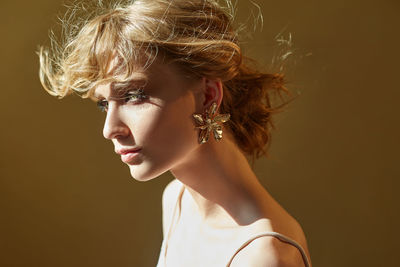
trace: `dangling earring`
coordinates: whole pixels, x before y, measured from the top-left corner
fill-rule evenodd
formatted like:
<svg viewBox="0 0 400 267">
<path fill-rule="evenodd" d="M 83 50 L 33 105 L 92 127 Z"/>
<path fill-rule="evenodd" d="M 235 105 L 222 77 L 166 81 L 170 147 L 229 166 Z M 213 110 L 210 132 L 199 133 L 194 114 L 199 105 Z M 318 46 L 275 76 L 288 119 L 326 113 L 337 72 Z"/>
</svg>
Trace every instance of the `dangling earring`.
<svg viewBox="0 0 400 267">
<path fill-rule="evenodd" d="M 230 114 L 216 114 L 217 108 L 217 103 L 213 102 L 209 109 L 202 114 L 192 114 L 199 126 L 195 128 L 200 129 L 199 138 L 199 143 L 202 144 L 207 142 L 209 138 L 211 131 L 213 132 L 215 140 L 220 141 L 222 138 L 222 128 L 221 124 L 229 120 L 230 118 Z"/>
</svg>

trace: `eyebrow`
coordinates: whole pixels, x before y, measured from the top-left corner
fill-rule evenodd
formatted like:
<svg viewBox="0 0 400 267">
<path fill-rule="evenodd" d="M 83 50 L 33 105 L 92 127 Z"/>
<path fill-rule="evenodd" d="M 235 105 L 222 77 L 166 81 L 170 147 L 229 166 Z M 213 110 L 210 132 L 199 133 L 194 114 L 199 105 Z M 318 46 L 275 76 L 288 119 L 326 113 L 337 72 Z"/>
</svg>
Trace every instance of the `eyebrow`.
<svg viewBox="0 0 400 267">
<path fill-rule="evenodd" d="M 134 89 L 141 89 L 147 85 L 148 81 L 148 80 L 147 76 L 143 73 L 135 73 L 132 78 L 126 81 L 122 82 L 111 82 L 110 86 L 110 90 L 111 90 L 110 96 L 115 96 L 120 97 L 124 95 L 127 91 Z M 93 95 L 96 99 L 102 98 L 103 96 L 95 91 Z"/>
</svg>

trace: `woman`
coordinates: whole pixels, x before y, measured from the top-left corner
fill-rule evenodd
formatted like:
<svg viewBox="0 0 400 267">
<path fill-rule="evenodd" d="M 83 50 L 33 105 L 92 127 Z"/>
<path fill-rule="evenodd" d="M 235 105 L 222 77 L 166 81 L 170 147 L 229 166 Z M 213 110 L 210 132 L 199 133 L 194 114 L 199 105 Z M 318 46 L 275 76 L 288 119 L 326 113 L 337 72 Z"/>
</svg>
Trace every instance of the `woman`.
<svg viewBox="0 0 400 267">
<path fill-rule="evenodd" d="M 121 160 L 129 166 L 132 177 L 140 181 L 152 180 L 168 170 L 177 178 L 165 188 L 163 196 L 163 226 L 164 236 L 158 266 L 310 266 L 306 240 L 300 225 L 278 204 L 262 186 L 249 165 L 246 156 L 256 158 L 266 153 L 264 148 L 269 142 L 271 115 L 277 111 L 270 102 L 273 95 L 285 92 L 282 75 L 262 73 L 248 66 L 241 52 L 236 31 L 232 27 L 232 14 L 213 0 L 138 0 L 98 12 L 77 31 L 74 25 L 63 46 L 51 52 L 41 47 L 39 54 L 41 60 L 40 75 L 43 86 L 52 95 L 63 97 L 73 92 L 93 99 L 106 114 L 103 135 L 114 143 L 115 153 L 121 154 Z"/>
</svg>

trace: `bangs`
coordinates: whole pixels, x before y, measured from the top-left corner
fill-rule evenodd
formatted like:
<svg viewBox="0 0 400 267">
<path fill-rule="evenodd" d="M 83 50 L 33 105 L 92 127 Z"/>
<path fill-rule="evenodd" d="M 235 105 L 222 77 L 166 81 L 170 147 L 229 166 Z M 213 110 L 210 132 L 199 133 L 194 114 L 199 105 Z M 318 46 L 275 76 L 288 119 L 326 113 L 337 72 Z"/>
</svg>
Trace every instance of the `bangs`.
<svg viewBox="0 0 400 267">
<path fill-rule="evenodd" d="M 131 37 L 128 31 L 131 27 L 128 13 L 121 10 L 115 10 L 107 14 L 95 18 L 87 23 L 81 30 L 65 47 L 62 51 L 58 53 L 53 49 L 52 54 L 53 58 L 50 58 L 48 51 L 41 48 L 39 52 L 39 56 L 41 61 L 40 76 L 41 81 L 47 91 L 54 96 L 61 98 L 73 92 L 84 98 L 91 97 L 94 89 L 100 84 L 113 82 L 120 83 L 128 83 L 132 75 L 135 71 L 147 69 L 158 55 L 158 47 L 154 44 L 142 41 Z"/>
</svg>

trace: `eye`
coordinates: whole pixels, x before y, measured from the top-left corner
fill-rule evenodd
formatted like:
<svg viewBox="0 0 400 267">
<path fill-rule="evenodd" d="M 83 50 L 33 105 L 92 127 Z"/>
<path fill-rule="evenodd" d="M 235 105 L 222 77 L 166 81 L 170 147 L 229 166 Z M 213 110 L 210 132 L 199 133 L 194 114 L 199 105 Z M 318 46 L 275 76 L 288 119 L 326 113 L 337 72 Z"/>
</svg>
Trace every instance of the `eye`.
<svg viewBox="0 0 400 267">
<path fill-rule="evenodd" d="M 125 102 L 139 103 L 140 102 L 147 98 L 147 97 L 144 93 L 142 89 L 139 89 L 139 90 L 127 92 L 124 98 Z"/>
<path fill-rule="evenodd" d="M 108 101 L 107 101 L 103 99 L 98 101 L 97 102 L 97 106 L 102 112 L 106 112 L 108 108 Z"/>
</svg>

